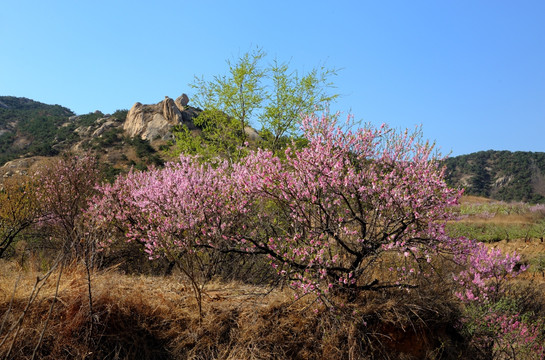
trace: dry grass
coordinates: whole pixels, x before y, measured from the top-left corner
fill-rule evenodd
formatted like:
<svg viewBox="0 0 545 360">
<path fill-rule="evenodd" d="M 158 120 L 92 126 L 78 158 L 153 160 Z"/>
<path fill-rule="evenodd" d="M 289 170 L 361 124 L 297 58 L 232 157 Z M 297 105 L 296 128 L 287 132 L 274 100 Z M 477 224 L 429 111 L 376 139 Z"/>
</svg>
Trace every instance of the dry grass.
<svg viewBox="0 0 545 360">
<path fill-rule="evenodd" d="M 465 205 L 478 204 L 482 204 L 491 203 L 496 201 L 488 198 L 470 195 L 463 195 L 460 200 L 460 204 Z"/>
<path fill-rule="evenodd" d="M 456 310 L 439 283 L 420 292 L 395 291 L 365 294 L 354 303 L 333 311 L 317 303 L 309 296 L 295 301 L 291 290 L 273 290 L 234 283 L 212 283 L 206 287 L 203 318 L 199 319 L 197 308 L 192 294 L 177 277 L 124 276 L 113 270 L 98 272 L 92 276 L 93 312 L 90 312 L 85 270 L 70 266 L 63 274 L 57 301 L 36 358 L 47 359 L 363 359 L 371 358 L 388 359 L 453 358 L 461 354 L 463 347 L 452 326 L 456 318 Z M 5 320 L 5 326 L 0 335 L 0 357 L 4 357 L 12 343 L 14 347 L 9 359 L 29 359 L 37 343 L 55 294 L 55 273 L 29 308 L 16 339 L 13 331 L 8 331 L 22 313 L 39 274 L 34 271 L 22 271 L 14 263 L 0 262 L 0 321 Z"/>
</svg>

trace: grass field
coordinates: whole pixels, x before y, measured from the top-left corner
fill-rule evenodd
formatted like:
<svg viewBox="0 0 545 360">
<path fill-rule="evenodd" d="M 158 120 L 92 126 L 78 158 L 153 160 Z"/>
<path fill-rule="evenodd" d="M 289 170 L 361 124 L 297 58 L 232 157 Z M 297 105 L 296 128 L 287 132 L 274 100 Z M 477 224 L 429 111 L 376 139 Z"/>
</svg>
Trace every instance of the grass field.
<svg viewBox="0 0 545 360">
<path fill-rule="evenodd" d="M 523 256 L 523 260 L 530 265 L 529 272 L 532 276 L 537 275 L 545 276 L 545 205 L 531 205 L 523 203 L 508 203 L 493 201 L 489 199 L 471 196 L 465 196 L 458 207 L 454 211 L 458 219 L 447 224 L 447 232 L 452 236 L 463 236 L 487 243 L 494 248 L 500 248 L 507 252 L 515 251 Z"/>
<path fill-rule="evenodd" d="M 29 359 L 44 331 L 36 359 L 320 359 L 411 358 L 434 358 L 446 352 L 460 353 L 455 330 L 450 326 L 456 311 L 454 304 L 439 300 L 445 291 L 438 288 L 417 294 L 395 291 L 380 296 L 372 295 L 333 311 L 306 297 L 296 300 L 290 289 L 270 289 L 236 283 L 211 283 L 205 289 L 203 318 L 199 319 L 195 301 L 190 291 L 177 276 L 159 277 L 121 275 L 115 270 L 97 272 L 92 277 L 92 306 L 89 300 L 87 283 L 84 268 L 65 268 L 56 298 L 56 272 L 27 310 L 28 299 L 36 284 L 36 279 L 41 273 L 30 270 L 22 272 L 12 263 L 2 262 L 0 284 L 0 312 L 3 316 L 0 355 L 5 356 L 11 347 L 10 359 Z M 57 302 L 49 315 L 54 298 Z"/>
</svg>

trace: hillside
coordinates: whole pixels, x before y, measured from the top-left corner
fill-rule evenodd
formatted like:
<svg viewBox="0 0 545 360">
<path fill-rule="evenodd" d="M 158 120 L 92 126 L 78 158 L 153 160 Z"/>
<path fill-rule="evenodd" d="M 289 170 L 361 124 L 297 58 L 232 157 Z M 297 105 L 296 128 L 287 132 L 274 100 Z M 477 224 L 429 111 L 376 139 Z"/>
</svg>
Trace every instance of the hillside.
<svg viewBox="0 0 545 360">
<path fill-rule="evenodd" d="M 9 97 L 0 97 L 0 164 L 21 156 L 26 157 L 40 155 L 48 156 L 57 154 L 59 149 L 54 146 L 67 142 L 73 141 L 77 136 L 74 131 L 76 127 L 70 126 L 69 119 L 75 113 L 59 105 L 48 105 L 25 98 Z"/>
<path fill-rule="evenodd" d="M 122 169 L 132 166 L 143 168 L 150 164 L 160 165 L 166 157 L 157 150 L 166 144 L 166 135 L 173 124 L 182 123 L 193 129 L 192 119 L 200 110 L 187 106 L 188 100 L 185 94 L 174 101 L 167 97 L 156 104 L 150 105 L 135 104 L 129 113 L 127 110 L 119 110 L 110 115 L 97 111 L 82 115 L 76 115 L 69 109 L 59 105 L 48 105 L 30 99 L 8 96 L 0 96 L 0 167 L 13 160 L 8 167 L 15 168 L 26 162 L 22 159 L 40 156 L 55 156 L 65 151 L 78 152 L 93 152 L 98 155 L 109 173 L 113 176 Z M 521 201 L 535 203 L 545 203 L 545 153 L 497 151 L 489 150 L 450 158 L 446 160 L 447 172 L 447 180 L 451 186 L 464 188 L 466 194 L 480 196 L 503 201 Z M 4 175 L 7 169 L 3 169 L 0 175 Z"/>
<path fill-rule="evenodd" d="M 545 152 L 520 152 L 498 151 L 488 150 L 446 159 L 447 173 L 447 180 L 451 186 L 464 187 L 466 195 L 475 195 L 505 201 L 520 201 L 534 203 L 545 203 Z"/>
<path fill-rule="evenodd" d="M 40 156 L 54 156 L 68 150 L 72 150 L 79 145 L 83 149 L 93 145 L 92 140 L 105 133 L 105 128 L 119 127 L 125 119 L 127 111 L 120 110 L 111 115 L 106 115 L 99 111 L 92 113 L 77 116 L 70 109 L 57 105 L 49 105 L 25 98 L 6 96 L 0 96 L 0 166 L 13 159 Z M 103 129 L 95 131 L 102 127 Z"/>
<path fill-rule="evenodd" d="M 6 96 L 0 96 L 0 176 L 8 176 L 12 174 L 25 173 L 34 163 L 39 162 L 45 157 L 57 156 L 65 152 L 70 152 L 75 154 L 92 153 L 98 157 L 108 177 L 113 176 L 123 169 L 127 169 L 132 166 L 143 168 L 151 164 L 158 165 L 162 164 L 163 160 L 157 150 L 164 141 L 154 141 L 153 147 L 150 140 L 144 140 L 138 137 L 132 138 L 126 135 L 123 127 L 127 122 L 127 110 L 118 110 L 112 114 L 105 114 L 99 111 L 81 115 L 77 115 L 67 108 L 57 105 L 49 105 L 25 98 Z"/>
</svg>

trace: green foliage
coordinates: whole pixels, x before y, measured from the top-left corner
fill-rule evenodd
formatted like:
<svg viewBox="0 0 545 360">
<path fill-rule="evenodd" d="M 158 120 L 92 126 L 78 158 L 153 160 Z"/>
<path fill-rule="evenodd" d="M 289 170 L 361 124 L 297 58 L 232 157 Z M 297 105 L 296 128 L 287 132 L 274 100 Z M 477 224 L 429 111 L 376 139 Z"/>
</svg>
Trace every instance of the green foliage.
<svg viewBox="0 0 545 360">
<path fill-rule="evenodd" d="M 248 140 L 252 143 L 259 142 L 260 147 L 267 147 L 278 153 L 297 135 L 302 115 L 324 108 L 327 103 L 336 99 L 338 95 L 331 95 L 326 91 L 334 86 L 329 79 L 336 74 L 336 69 L 316 68 L 304 74 L 300 74 L 296 71 L 290 70 L 289 64 L 274 59 L 271 65 L 265 66 L 261 65 L 266 55 L 260 48 L 246 53 L 234 62 L 227 61 L 229 70 L 227 75 L 216 76 L 211 80 L 196 77 L 191 86 L 195 91 L 192 100 L 195 105 L 205 110 L 195 119 L 195 123 L 201 130 L 202 139 L 197 139 L 181 127 L 176 134 L 177 144 L 174 154 L 184 153 L 198 154 L 206 158 L 223 156 L 232 160 L 240 157 Z M 247 128 L 261 124 L 261 140 L 248 139 Z"/>
<path fill-rule="evenodd" d="M 194 119 L 194 124 L 201 129 L 198 135 L 192 132 L 184 125 L 177 127 L 174 133 L 176 140 L 176 146 L 172 155 L 184 154 L 197 155 L 204 161 L 209 161 L 219 156 L 233 161 L 237 161 L 246 154 L 246 147 L 241 146 L 240 142 L 243 138 L 242 131 L 237 127 L 236 120 L 228 116 L 224 112 L 217 110 L 204 110 L 198 117 Z"/>
<path fill-rule="evenodd" d="M 326 104 L 336 99 L 338 95 L 328 95 L 325 89 L 333 87 L 333 83 L 329 81 L 330 77 L 336 75 L 336 70 L 323 68 L 313 69 L 307 74 L 299 76 L 298 72 L 289 70 L 289 63 L 280 63 L 276 58 L 268 70 L 268 75 L 272 83 L 272 91 L 267 94 L 267 103 L 260 117 L 262 131 L 267 131 L 271 134 L 267 138 L 269 147 L 275 151 L 285 147 L 286 137 L 294 137 L 297 133 L 301 115 L 318 110 L 322 110 Z"/>
<path fill-rule="evenodd" d="M 540 305 L 540 301 L 534 297 L 541 296 L 528 288 L 517 289 L 513 288 L 511 293 L 506 294 L 496 301 L 488 303 L 472 303 L 463 308 L 463 318 L 461 329 L 461 334 L 470 340 L 470 346 L 479 350 L 483 358 L 498 359 L 543 359 L 545 350 L 543 346 L 545 325 L 542 315 L 543 309 Z"/>
<path fill-rule="evenodd" d="M 215 113 L 222 112 L 236 121 L 232 124 L 237 127 L 240 135 L 238 145 L 243 145 L 245 141 L 245 129 L 250 123 L 253 113 L 260 110 L 266 94 L 263 82 L 266 73 L 260 65 L 260 61 L 264 58 L 265 54 L 262 50 L 256 49 L 254 52 L 244 54 L 235 64 L 228 60 L 229 74 L 221 76 L 215 76 L 213 81 L 207 81 L 202 78 L 195 78 L 195 82 L 189 85 L 196 90 L 193 101 L 198 106 L 206 110 L 210 110 Z"/>
<path fill-rule="evenodd" d="M 139 137 L 135 137 L 128 140 L 129 144 L 132 145 L 136 152 L 137 157 L 142 160 L 144 160 L 145 164 L 139 163 L 137 164 L 135 163 L 137 170 L 144 170 L 148 167 L 145 165 L 163 166 L 164 162 L 159 155 L 155 149 L 150 144 L 149 140 L 144 140 Z"/>
<path fill-rule="evenodd" d="M 99 119 L 105 116 L 104 115 L 103 113 L 99 111 L 95 111 L 87 114 L 78 116 L 77 121 L 78 126 L 90 126 L 94 124 Z"/>
<path fill-rule="evenodd" d="M 118 175 L 122 172 L 120 168 L 116 168 L 110 164 L 106 163 L 102 163 L 100 169 L 103 179 L 108 182 L 111 183 L 115 180 Z"/>
<path fill-rule="evenodd" d="M 508 224 L 469 222 L 452 222 L 447 224 L 446 229 L 449 236 L 454 237 L 462 237 L 462 236 L 482 242 L 495 242 L 505 240 L 541 238 L 540 237 L 543 233 L 539 224 Z"/>
<path fill-rule="evenodd" d="M 501 201 L 503 202 L 476 203 L 466 204 L 461 204 L 460 206 L 453 208 L 454 212 L 460 215 L 477 215 L 483 217 L 487 217 L 501 215 L 531 215 L 534 217 L 545 217 L 545 207 L 542 205 L 535 205 L 533 206 L 527 203 L 520 202 L 512 203 L 508 203 Z"/>
<path fill-rule="evenodd" d="M 540 274 L 543 277 L 545 277 L 545 254 L 541 254 L 533 259 L 530 263 L 530 269 L 532 272 Z"/>
<path fill-rule="evenodd" d="M 7 132 L 5 133 L 0 135 L 0 164 L 3 164 L 12 159 L 17 156 L 13 154 L 13 145 L 12 145 L 15 139 L 15 134 L 11 132 Z"/>
<path fill-rule="evenodd" d="M 112 127 L 104 132 L 100 137 L 95 138 L 90 141 L 90 147 L 96 150 L 103 150 L 107 148 L 120 148 L 124 138 L 122 129 L 118 127 Z"/>
<path fill-rule="evenodd" d="M 128 111 L 127 109 L 121 109 L 117 110 L 111 115 L 112 117 L 117 119 L 120 121 L 125 121 L 127 117 Z"/>
</svg>

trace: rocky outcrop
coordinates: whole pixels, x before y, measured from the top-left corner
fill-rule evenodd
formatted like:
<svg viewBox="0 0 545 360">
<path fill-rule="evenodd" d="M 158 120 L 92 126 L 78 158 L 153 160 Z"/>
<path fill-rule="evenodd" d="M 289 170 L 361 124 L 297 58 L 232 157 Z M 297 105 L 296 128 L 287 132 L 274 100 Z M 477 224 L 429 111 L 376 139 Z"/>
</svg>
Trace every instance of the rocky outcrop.
<svg viewBox="0 0 545 360">
<path fill-rule="evenodd" d="M 17 159 L 10 161 L 6 162 L 3 166 L 0 167 L 0 183 L 2 178 L 5 178 L 13 176 L 22 175 L 27 175 L 35 171 L 39 164 L 45 161 L 46 157 L 40 156 L 36 156 L 34 157 L 25 158 L 21 159 Z"/>
<path fill-rule="evenodd" d="M 244 131 L 248 139 L 249 140 L 253 142 L 261 141 L 262 139 L 258 132 L 253 128 L 249 126 L 244 127 Z"/>
<path fill-rule="evenodd" d="M 99 119 L 99 123 L 100 125 L 97 129 L 93 131 L 92 136 L 93 138 L 102 136 L 106 131 L 114 127 L 115 127 L 119 126 L 119 120 L 115 118 L 102 118 L 104 119 Z"/>
<path fill-rule="evenodd" d="M 160 139 L 168 139 L 172 137 L 171 131 L 173 126 L 182 124 L 186 125 L 190 130 L 195 128 L 192 120 L 200 112 L 199 110 L 188 106 L 189 99 L 185 93 L 175 100 L 167 97 L 162 101 L 153 105 L 145 105 L 138 102 L 129 110 L 123 128 L 126 134 L 131 137 L 139 136 L 143 139 L 151 140 Z"/>
</svg>

